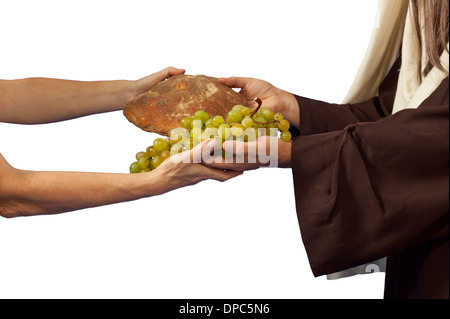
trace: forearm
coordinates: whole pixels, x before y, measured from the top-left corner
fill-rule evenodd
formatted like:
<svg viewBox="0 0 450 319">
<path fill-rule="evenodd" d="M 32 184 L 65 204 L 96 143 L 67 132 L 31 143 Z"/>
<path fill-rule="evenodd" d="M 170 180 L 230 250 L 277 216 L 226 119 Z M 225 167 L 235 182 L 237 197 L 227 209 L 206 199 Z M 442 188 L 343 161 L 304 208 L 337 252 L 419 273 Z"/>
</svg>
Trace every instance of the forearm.
<svg viewBox="0 0 450 319">
<path fill-rule="evenodd" d="M 54 214 L 128 201 L 160 194 L 161 188 L 158 184 L 159 179 L 157 173 L 139 174 L 119 174 L 97 173 L 67 172 L 39 172 L 18 170 L 11 168 L 7 172 L 3 171 L 0 182 L 0 214 L 4 217 L 10 217 Z"/>
<path fill-rule="evenodd" d="M 198 163 L 194 163 L 192 159 L 200 153 L 207 142 L 206 140 L 191 151 L 172 156 L 161 164 L 158 168 L 149 173 L 131 174 L 90 173 L 76 172 L 42 172 L 18 170 L 13 167 L 0 155 L 0 216 L 7 217 L 27 216 L 62 213 L 81 209 L 135 200 L 142 198 L 163 194 L 179 188 L 195 184 L 203 180 L 210 179 L 225 181 L 242 173 L 209 168 Z"/>
<path fill-rule="evenodd" d="M 124 107 L 128 101 L 137 94 L 134 83 L 130 81 L 99 81 L 89 82 L 42 78 L 29 78 L 17 80 L 6 80 L 0 81 L 0 91 L 2 95 L 0 99 L 0 121 L 24 124 L 35 124 L 46 123 L 70 119 L 87 115 L 118 110 Z"/>
</svg>

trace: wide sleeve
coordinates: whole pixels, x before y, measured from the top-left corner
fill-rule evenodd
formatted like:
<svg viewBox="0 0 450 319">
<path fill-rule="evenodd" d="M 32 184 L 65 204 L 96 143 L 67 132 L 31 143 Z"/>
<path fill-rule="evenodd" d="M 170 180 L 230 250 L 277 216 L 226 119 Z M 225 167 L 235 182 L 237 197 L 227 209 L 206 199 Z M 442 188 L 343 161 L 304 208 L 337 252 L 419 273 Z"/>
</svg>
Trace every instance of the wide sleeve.
<svg viewBox="0 0 450 319">
<path fill-rule="evenodd" d="M 448 77 L 438 89 L 442 94 L 434 94 L 433 106 L 404 111 L 369 122 L 357 122 L 327 133 L 299 136 L 293 140 L 292 161 L 297 213 L 303 240 L 314 275 L 318 276 L 343 270 L 387 256 L 427 241 L 448 235 L 449 211 L 449 126 Z"/>
<path fill-rule="evenodd" d="M 308 135 L 324 133 L 342 129 L 351 124 L 359 122 L 364 122 L 375 121 L 390 115 L 393 107 L 397 86 L 399 71 L 401 61 L 399 58 L 394 64 L 384 80 L 380 85 L 378 95 L 370 100 L 354 104 L 337 104 L 320 101 L 300 96 L 294 94 L 299 106 L 300 112 L 300 119 L 301 135 Z"/>
</svg>

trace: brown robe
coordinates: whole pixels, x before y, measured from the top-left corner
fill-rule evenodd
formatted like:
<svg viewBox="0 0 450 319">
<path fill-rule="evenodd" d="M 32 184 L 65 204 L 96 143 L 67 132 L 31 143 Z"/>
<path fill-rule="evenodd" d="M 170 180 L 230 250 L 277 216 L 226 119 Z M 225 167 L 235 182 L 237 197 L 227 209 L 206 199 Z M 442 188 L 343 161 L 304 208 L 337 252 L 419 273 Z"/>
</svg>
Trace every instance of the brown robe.
<svg viewBox="0 0 450 319">
<path fill-rule="evenodd" d="M 337 105 L 296 96 L 300 109 L 300 136 L 293 139 L 292 162 L 297 213 L 302 237 L 313 273 L 318 276 L 337 272 L 387 256 L 385 287 L 385 298 L 449 298 L 449 77 L 445 79 L 429 98 L 416 109 L 406 109 L 391 116 L 397 84 L 400 61 L 397 61 L 380 87 L 378 97 L 365 102 L 351 105 Z"/>
</svg>

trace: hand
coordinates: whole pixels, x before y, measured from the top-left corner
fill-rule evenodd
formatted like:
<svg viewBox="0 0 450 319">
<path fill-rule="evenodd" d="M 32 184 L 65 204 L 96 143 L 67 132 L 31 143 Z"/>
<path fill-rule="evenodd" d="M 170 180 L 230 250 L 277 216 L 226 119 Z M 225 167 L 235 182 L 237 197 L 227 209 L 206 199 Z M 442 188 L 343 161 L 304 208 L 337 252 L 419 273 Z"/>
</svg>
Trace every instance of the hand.
<svg viewBox="0 0 450 319">
<path fill-rule="evenodd" d="M 222 182 L 242 174 L 242 172 L 234 171 L 230 170 L 226 171 L 222 168 L 209 167 L 202 164 L 202 157 L 206 156 L 210 149 L 207 145 L 211 141 L 209 140 L 202 142 L 191 150 L 183 152 L 179 154 L 173 155 L 166 160 L 155 170 L 150 174 L 154 173 L 160 175 L 152 178 L 155 182 L 162 184 L 158 187 L 162 193 L 160 194 L 185 186 L 197 184 L 198 182 L 209 179 L 213 179 Z"/>
<path fill-rule="evenodd" d="M 300 118 L 298 103 L 294 96 L 290 93 L 282 90 L 265 81 L 251 78 L 237 77 L 232 77 L 228 78 L 220 78 L 219 81 L 223 84 L 233 88 L 241 88 L 240 93 L 246 97 L 250 107 L 257 107 L 256 102 L 253 100 L 257 97 L 262 100 L 264 106 L 268 106 L 275 112 L 279 112 L 295 127 L 299 128 L 300 124 L 299 116 Z"/>
<path fill-rule="evenodd" d="M 231 141 L 225 141 L 221 146 L 227 153 L 224 158 L 221 154 L 216 156 L 209 156 L 210 152 L 217 147 L 217 140 L 210 141 L 203 149 L 202 163 L 206 166 L 217 169 L 241 171 L 252 170 L 264 167 L 278 167 L 287 168 L 291 167 L 291 154 L 292 142 L 285 142 L 274 136 L 263 136 L 252 142 Z"/>
<path fill-rule="evenodd" d="M 160 71 L 148 76 L 133 82 L 132 96 L 130 100 L 139 95 L 151 89 L 155 85 L 160 82 L 172 76 L 184 74 L 186 70 L 172 67 L 168 67 Z"/>
</svg>

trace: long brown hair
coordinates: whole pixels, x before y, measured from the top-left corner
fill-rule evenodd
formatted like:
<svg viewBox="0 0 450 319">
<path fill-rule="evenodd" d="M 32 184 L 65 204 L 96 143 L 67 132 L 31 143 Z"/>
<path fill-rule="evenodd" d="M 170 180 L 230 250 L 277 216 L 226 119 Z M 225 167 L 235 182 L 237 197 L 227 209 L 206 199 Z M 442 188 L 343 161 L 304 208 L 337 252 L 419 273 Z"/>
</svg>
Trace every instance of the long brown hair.
<svg viewBox="0 0 450 319">
<path fill-rule="evenodd" d="M 445 70 L 441 63 L 440 58 L 444 50 L 448 51 L 447 45 L 449 42 L 449 0 L 411 0 L 414 21 L 419 43 L 419 73 L 422 78 L 422 67 L 421 62 L 423 44 L 425 45 L 428 63 L 423 70 L 423 76 L 426 76 L 430 72 L 433 67 L 436 67 L 448 75 L 448 70 Z M 425 43 L 422 43 L 421 28 L 421 10 L 423 10 L 424 21 L 422 22 L 424 27 L 425 37 Z"/>
</svg>

